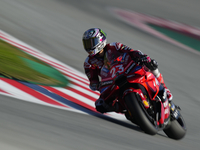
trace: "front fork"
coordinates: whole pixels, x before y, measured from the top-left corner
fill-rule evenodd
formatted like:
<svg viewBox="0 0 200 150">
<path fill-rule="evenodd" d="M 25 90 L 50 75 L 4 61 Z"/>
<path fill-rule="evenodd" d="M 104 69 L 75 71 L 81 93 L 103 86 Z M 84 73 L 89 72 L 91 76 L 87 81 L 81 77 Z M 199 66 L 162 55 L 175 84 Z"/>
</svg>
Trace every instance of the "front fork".
<svg viewBox="0 0 200 150">
<path fill-rule="evenodd" d="M 181 108 L 178 106 L 177 106 L 172 102 L 170 103 L 169 103 L 171 118 L 171 120 L 177 119 L 176 120 L 179 118 L 180 114 L 180 112 Z"/>
<path fill-rule="evenodd" d="M 170 111 L 168 99 L 167 98 L 164 102 L 158 95 L 156 98 L 157 107 L 159 104 L 160 108 L 160 111 L 157 111 L 156 114 L 156 118 L 157 124 L 160 128 L 164 128 L 169 122 L 170 118 Z"/>
<path fill-rule="evenodd" d="M 155 99 L 157 104 L 158 102 L 160 106 L 160 112 L 157 112 L 156 116 L 157 124 L 158 124 L 160 128 L 163 128 L 169 123 L 170 119 L 170 111 L 169 100 L 168 100 L 166 91 L 164 87 L 162 86 L 160 86 L 158 95 L 157 95 Z"/>
</svg>

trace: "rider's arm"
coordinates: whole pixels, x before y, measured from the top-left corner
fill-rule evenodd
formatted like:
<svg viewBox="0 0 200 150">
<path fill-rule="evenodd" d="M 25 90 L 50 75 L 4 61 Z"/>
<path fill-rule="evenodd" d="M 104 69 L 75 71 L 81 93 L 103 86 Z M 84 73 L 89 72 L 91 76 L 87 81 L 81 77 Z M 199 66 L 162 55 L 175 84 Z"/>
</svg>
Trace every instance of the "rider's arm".
<svg viewBox="0 0 200 150">
<path fill-rule="evenodd" d="M 128 53 L 131 57 L 131 58 L 136 60 L 144 65 L 151 71 L 156 75 L 158 75 L 161 73 L 158 70 L 158 63 L 153 59 L 152 59 L 147 55 L 143 53 L 139 50 L 135 50 L 121 43 L 115 43 L 116 45 L 115 47 L 119 49 L 117 50 L 121 50 L 120 51 Z"/>
<path fill-rule="evenodd" d="M 148 58 L 148 61 L 152 60 L 150 58 L 150 57 L 143 53 L 139 50 L 135 50 L 121 43 L 117 43 L 117 42 L 112 45 L 115 45 L 116 49 L 122 52 L 127 53 L 131 56 L 132 59 L 137 59 L 138 60 L 146 58 Z"/>
<path fill-rule="evenodd" d="M 89 56 L 88 59 L 87 57 L 84 63 L 84 67 L 85 73 L 87 76 L 90 82 L 90 89 L 96 91 L 94 90 L 98 90 L 99 83 L 98 72 L 99 72 L 98 68 L 91 64 L 89 60 Z"/>
</svg>

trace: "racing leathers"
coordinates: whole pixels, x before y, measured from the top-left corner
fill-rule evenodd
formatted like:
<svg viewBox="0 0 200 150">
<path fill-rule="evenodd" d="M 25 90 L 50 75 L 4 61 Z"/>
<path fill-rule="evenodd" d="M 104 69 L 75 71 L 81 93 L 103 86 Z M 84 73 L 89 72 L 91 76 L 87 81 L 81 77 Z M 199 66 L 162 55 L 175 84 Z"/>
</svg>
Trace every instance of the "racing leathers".
<svg viewBox="0 0 200 150">
<path fill-rule="evenodd" d="M 151 71 L 160 83 L 163 85 L 167 92 L 167 96 L 169 100 L 172 100 L 172 95 L 168 88 L 166 86 L 163 79 L 162 75 L 159 71 L 158 69 L 158 65 L 156 61 L 145 54 L 144 54 L 139 50 L 134 50 L 131 48 L 121 43 L 115 42 L 116 43 L 111 43 L 107 44 L 104 48 L 104 51 L 109 51 L 113 52 L 118 51 L 118 52 L 127 53 L 131 56 L 132 59 L 139 63 L 142 63 L 148 71 Z M 104 57 L 100 58 L 96 56 L 91 57 L 90 54 L 86 59 L 84 63 L 85 74 L 86 74 L 90 82 L 90 89 L 96 91 L 94 90 L 98 90 L 99 85 L 100 81 L 100 71 L 104 64 Z M 105 104 L 103 99 L 101 97 L 95 102 L 96 110 L 102 113 L 110 111 L 113 111 L 120 112 L 120 107 L 116 106 L 114 107 L 110 107 Z"/>
</svg>

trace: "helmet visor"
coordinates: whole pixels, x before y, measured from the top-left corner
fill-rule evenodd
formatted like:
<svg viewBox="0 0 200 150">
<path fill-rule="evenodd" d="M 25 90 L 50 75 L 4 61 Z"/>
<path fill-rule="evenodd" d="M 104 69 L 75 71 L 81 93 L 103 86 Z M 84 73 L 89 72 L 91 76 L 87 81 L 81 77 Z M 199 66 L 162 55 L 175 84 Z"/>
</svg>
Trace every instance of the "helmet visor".
<svg viewBox="0 0 200 150">
<path fill-rule="evenodd" d="M 83 39 L 83 43 L 85 50 L 89 52 L 94 50 L 97 45 L 98 45 L 100 41 L 99 38 L 92 38 L 88 39 Z"/>
</svg>

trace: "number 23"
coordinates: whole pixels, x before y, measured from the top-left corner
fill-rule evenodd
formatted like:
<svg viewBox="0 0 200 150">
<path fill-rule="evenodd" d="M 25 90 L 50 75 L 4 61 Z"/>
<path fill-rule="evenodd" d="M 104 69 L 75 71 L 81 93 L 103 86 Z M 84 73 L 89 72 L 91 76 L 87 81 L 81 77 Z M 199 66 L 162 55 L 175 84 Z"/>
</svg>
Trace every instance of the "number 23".
<svg viewBox="0 0 200 150">
<path fill-rule="evenodd" d="M 114 66 L 110 71 L 111 75 L 112 73 L 112 79 L 116 74 L 117 72 L 120 73 L 124 71 L 124 69 L 123 65 L 116 65 L 118 66 Z"/>
</svg>

